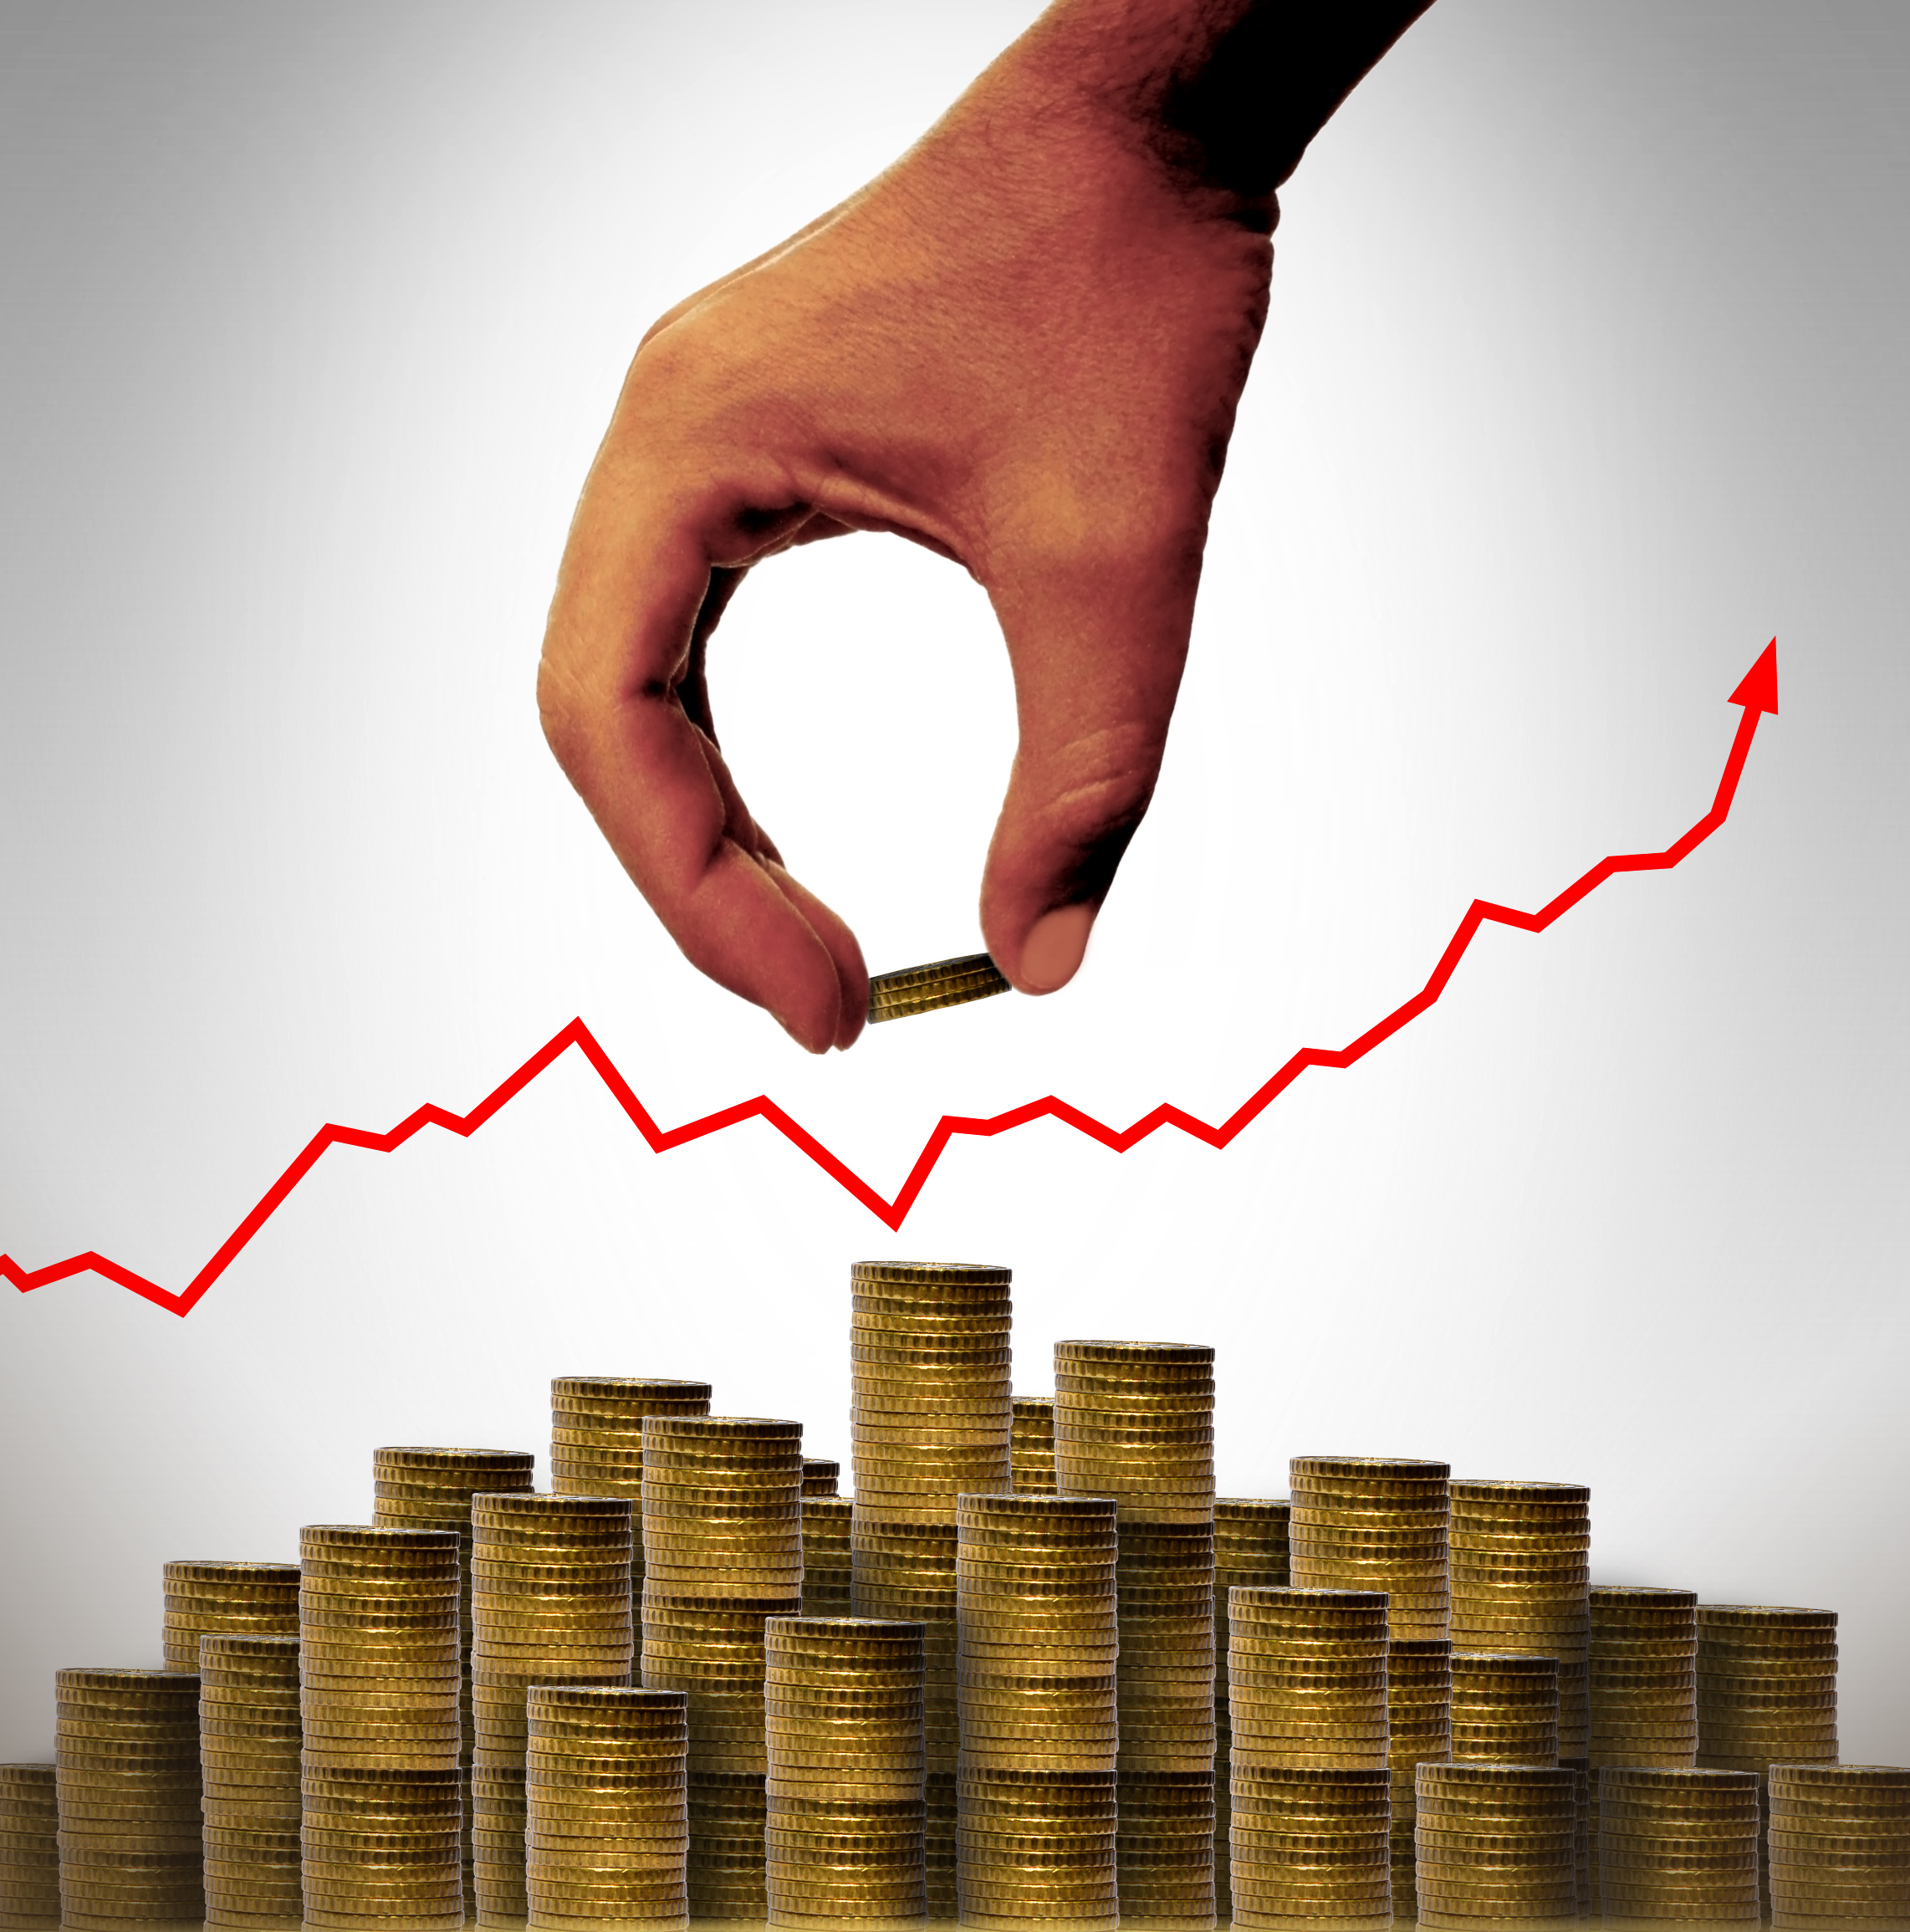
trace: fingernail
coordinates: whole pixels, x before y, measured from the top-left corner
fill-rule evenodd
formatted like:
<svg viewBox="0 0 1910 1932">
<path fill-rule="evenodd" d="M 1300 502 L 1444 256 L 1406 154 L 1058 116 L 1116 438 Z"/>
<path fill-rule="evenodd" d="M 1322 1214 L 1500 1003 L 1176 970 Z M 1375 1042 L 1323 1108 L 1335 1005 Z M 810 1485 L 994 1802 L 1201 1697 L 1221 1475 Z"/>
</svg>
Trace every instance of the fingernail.
<svg viewBox="0 0 1910 1932">
<path fill-rule="evenodd" d="M 1021 956 L 1021 979 L 1032 991 L 1050 993 L 1066 984 L 1080 968 L 1095 913 L 1085 904 L 1060 907 L 1041 917 L 1030 930 Z"/>
</svg>

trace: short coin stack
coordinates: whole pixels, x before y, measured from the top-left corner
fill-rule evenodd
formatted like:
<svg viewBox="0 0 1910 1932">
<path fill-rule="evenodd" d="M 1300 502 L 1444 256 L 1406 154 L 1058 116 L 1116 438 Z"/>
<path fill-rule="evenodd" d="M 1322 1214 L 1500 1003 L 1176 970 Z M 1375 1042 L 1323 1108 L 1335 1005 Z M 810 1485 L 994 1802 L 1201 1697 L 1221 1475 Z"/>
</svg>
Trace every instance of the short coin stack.
<svg viewBox="0 0 1910 1932">
<path fill-rule="evenodd" d="M 922 1629 L 918 1623 L 845 1618 L 771 1618 L 766 1634 L 767 1883 L 769 1918 L 777 1924 L 922 1921 L 926 1913 Z"/>
<path fill-rule="evenodd" d="M 1696 1595 L 1693 1592 L 1666 1588 L 1598 1587 L 1590 1592 L 1591 1760 L 1595 1770 L 1608 1766 L 1692 1768 L 1698 1750 Z"/>
<path fill-rule="evenodd" d="M 384 1769 L 370 1766 L 307 1767 L 304 1778 L 303 1883 L 305 1926 L 359 1929 L 384 1920 L 411 1932 L 458 1932 L 464 1919 L 460 1846 L 462 1811 L 461 1773 L 454 1765 L 444 1769 Z"/>
<path fill-rule="evenodd" d="M 1754 1771 L 1608 1766 L 1599 1772 L 1599 1863 L 1602 1909 L 1607 1919 L 1739 1920 L 1755 1924 L 1761 1917 L 1758 1859 L 1760 1810 L 1759 1779 Z"/>
<path fill-rule="evenodd" d="M 58 1925 L 60 1912 L 57 1799 L 54 1767 L 52 1764 L 0 1763 L 0 1927 L 13 1932 L 38 1932 Z"/>
<path fill-rule="evenodd" d="M 199 1639 L 210 1632 L 295 1637 L 299 1631 L 299 1569 L 298 1564 L 186 1560 L 165 1563 L 164 1660 L 166 1669 L 192 1674 L 199 1669 Z"/>
<path fill-rule="evenodd" d="M 988 954 L 983 953 L 954 958 L 871 977 L 867 1019 L 871 1025 L 971 1002 L 1009 991 L 1011 986 Z"/>
<path fill-rule="evenodd" d="M 851 1531 L 853 1508 L 852 1499 L 831 1493 L 804 1495 L 802 1500 L 802 1543 L 804 1563 L 800 1614 L 809 1618 L 851 1615 Z"/>
<path fill-rule="evenodd" d="M 1055 1917 L 1111 1925 L 1120 1908 L 1116 1888 L 1118 1620 L 1116 1616 L 1117 1505 L 1109 1498 L 1016 1495 L 962 1498 L 958 1557 L 961 1747 L 958 1894 L 964 1923 L 986 1924 Z"/>
<path fill-rule="evenodd" d="M 56 1773 L 59 1878 L 63 1925 L 81 1929 L 108 1928 L 131 1920 L 200 1920 L 203 1914 L 197 1675 L 159 1670 L 69 1668 L 56 1673 Z"/>
<path fill-rule="evenodd" d="M 634 1512 L 627 1498 L 560 1496 L 513 1491 L 473 1496 L 472 1671 L 476 1735 L 472 1771 L 473 1808 L 472 1854 L 480 1923 L 522 1919 L 529 1909 L 525 1883 L 528 1691 L 532 1684 L 628 1684 L 634 1649 L 631 1578 Z"/>
<path fill-rule="evenodd" d="M 201 1639 L 200 1738 L 204 1828 L 206 1920 L 208 1924 L 249 1925 L 265 1919 L 298 1919 L 301 1911 L 301 1746 L 299 1648 L 297 1637 L 212 1634 Z"/>
<path fill-rule="evenodd" d="M 1834 1919 L 1881 1924 L 1910 1923 L 1910 1768 L 1807 1764 L 1769 1767 L 1770 1906 L 1775 1927 L 1809 1929 Z"/>
<path fill-rule="evenodd" d="M 773 1417 L 651 1417 L 645 1424 L 643 1507 L 646 1576 L 643 1604 L 643 1681 L 647 1689 L 682 1690 L 687 1696 L 689 1803 L 688 1892 L 692 1917 L 762 1918 L 767 1905 L 763 1841 L 765 1625 L 771 1618 L 800 1614 L 803 1582 L 801 1423 Z"/>
<path fill-rule="evenodd" d="M 1013 1490 L 1019 1494 L 1039 1495 L 1056 1493 L 1053 1398 L 1015 1396 L 1013 1399 L 1011 1454 Z"/>
<path fill-rule="evenodd" d="M 1379 1591 L 1387 1596 L 1389 1627 L 1394 1639 L 1449 1638 L 1448 1464 L 1421 1459 L 1300 1455 L 1291 1463 L 1291 1578 L 1296 1585 L 1318 1589 Z"/>
<path fill-rule="evenodd" d="M 1482 1920 L 1570 1919 L 1577 1915 L 1575 1832 L 1577 1802 L 1575 1774 L 1565 1769 L 1506 1765 L 1428 1765 L 1417 1771 L 1418 1919 L 1423 1926 L 1465 1928 Z"/>
<path fill-rule="evenodd" d="M 526 1691 L 526 1884 L 531 1926 L 601 1925 L 605 1921 L 641 1921 L 653 1932 L 687 1923 L 687 1719 L 682 1694 L 620 1687 L 541 1684 Z"/>
<path fill-rule="evenodd" d="M 1237 1758 L 1231 1776 L 1233 1924 L 1281 1932 L 1296 1919 L 1317 1919 L 1385 1926 L 1390 1923 L 1390 1775 L 1386 1770 L 1341 1770 L 1239 1762 Z"/>
<path fill-rule="evenodd" d="M 838 1495 L 840 1464 L 839 1461 L 832 1459 L 804 1457 L 802 1466 L 802 1493 L 804 1497 L 832 1497 Z"/>
<path fill-rule="evenodd" d="M 1558 1761 L 1559 1700 L 1557 1662 L 1550 1657 L 1453 1650 L 1452 1653 L 1452 1762 L 1557 1766 Z"/>
<path fill-rule="evenodd" d="M 1407 1639 L 1387 1645 L 1388 1765 L 1392 1780 L 1392 1855 L 1393 1908 L 1397 1918 L 1410 1919 L 1415 1910 L 1417 1848 L 1417 1770 L 1421 1763 L 1445 1763 L 1453 1758 L 1453 1655 L 1451 1644 L 1443 1639 Z"/>
<path fill-rule="evenodd" d="M 1215 1602 L 1215 1787 L 1214 1867 L 1217 1918 L 1223 1920 L 1230 1915 L 1229 1863 L 1229 1759 L 1231 1738 L 1226 1664 L 1228 1647 L 1228 1599 L 1232 1587 L 1284 1587 L 1289 1582 L 1289 1503 L 1286 1499 L 1217 1497 L 1214 1504 Z"/>
</svg>

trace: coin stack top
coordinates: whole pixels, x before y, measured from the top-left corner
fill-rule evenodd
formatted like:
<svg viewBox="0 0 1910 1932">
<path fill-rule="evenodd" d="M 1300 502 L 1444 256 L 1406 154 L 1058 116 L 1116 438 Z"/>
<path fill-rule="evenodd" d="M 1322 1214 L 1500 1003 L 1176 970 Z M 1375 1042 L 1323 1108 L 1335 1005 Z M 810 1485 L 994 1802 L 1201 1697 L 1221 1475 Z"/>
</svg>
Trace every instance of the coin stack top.
<svg viewBox="0 0 1910 1932">
<path fill-rule="evenodd" d="M 58 1927 L 60 1912 L 56 1767 L 49 1763 L 0 1763 L 0 1926 L 22 1932 Z"/>
<path fill-rule="evenodd" d="M 1910 1768 L 1801 1763 L 1768 1767 L 1770 1863 L 1769 1900 L 1774 1927 L 1808 1929 L 1832 1919 L 1887 1924 L 1910 1922 Z"/>
<path fill-rule="evenodd" d="M 1518 1653 L 1489 1653 L 1456 1650 L 1452 1651 L 1452 1762 L 1503 1763 L 1557 1766 L 1559 1720 L 1558 1664 L 1555 1659 Z"/>
<path fill-rule="evenodd" d="M 406 1932 L 459 1932 L 464 1919 L 460 1840 L 462 1820 L 462 1776 L 456 1765 L 442 1769 L 308 1766 L 304 1776 L 303 1872 L 304 1924 L 310 1928 L 364 1929 L 381 1922 L 401 1924 Z"/>
<path fill-rule="evenodd" d="M 208 1925 L 253 1925 L 263 1919 L 296 1920 L 301 1914 L 301 1724 L 299 1639 L 289 1637 L 214 1633 L 201 1638 L 200 1740 L 205 1853 L 205 1920 Z"/>
<path fill-rule="evenodd" d="M 1128 1523 L 1212 1525 L 1214 1503 L 1213 1449 L 1214 1350 L 1205 1344 L 1067 1339 L 1055 1344 L 1056 1480 L 1062 1493 L 1115 1496 L 1124 1528 Z"/>
<path fill-rule="evenodd" d="M 1049 1396 L 1016 1396 L 1012 1398 L 1011 1462 L 1013 1490 L 1016 1494 L 1055 1494 L 1057 1487 L 1055 1454 L 1054 1399 Z"/>
<path fill-rule="evenodd" d="M 1445 1763 L 1453 1758 L 1453 1651 L 1447 1639 L 1422 1639 L 1390 1641 L 1387 1646 L 1388 1766 L 1392 1779 L 1392 1853 L 1393 1909 L 1397 1918 L 1409 1919 L 1415 1910 L 1417 1846 L 1417 1770 L 1421 1763 Z"/>
<path fill-rule="evenodd" d="M 1388 1761 L 1387 1678 L 1387 1602 L 1382 1592 L 1320 1589 L 1235 1587 L 1229 1593 L 1229 1698 L 1234 1768 L 1260 1766 L 1287 1769 L 1355 1770 L 1389 1774 Z"/>
<path fill-rule="evenodd" d="M 1395 1639 L 1449 1638 L 1448 1498 L 1449 1464 L 1414 1459 L 1311 1455 L 1295 1457 L 1290 1464 L 1292 1577 L 1295 1583 L 1316 1588 L 1377 1590 L 1387 1594 L 1389 1627 Z"/>
<path fill-rule="evenodd" d="M 1760 1807 L 1758 1778 L 1755 1772 L 1606 1766 L 1598 1774 L 1600 1883 L 1604 1913 L 1611 1919 L 1691 1918 L 1757 1924 L 1761 1916 L 1758 1857 Z"/>
<path fill-rule="evenodd" d="M 1482 1919 L 1550 1921 L 1577 1916 L 1575 1835 L 1577 1802 L 1574 1773 L 1560 1768 L 1505 1765 L 1426 1763 L 1417 1771 L 1417 1854 L 1416 1887 L 1420 1924 L 1463 1929 Z"/>
<path fill-rule="evenodd" d="M 1217 1916 L 1224 1920 L 1231 1913 L 1228 1869 L 1230 1833 L 1228 1779 L 1231 1735 L 1226 1666 L 1228 1648 L 1228 1597 L 1233 1587 L 1285 1587 L 1290 1582 L 1289 1520 L 1291 1505 L 1287 1498 L 1216 1497 L 1214 1509 L 1215 1585 L 1215 1793 L 1214 1864 Z"/>
<path fill-rule="evenodd" d="M 164 1655 L 166 1668 L 191 1674 L 197 1671 L 199 1638 L 210 1632 L 229 1632 L 261 1635 L 298 1635 L 299 1571 L 296 1563 L 177 1560 L 164 1564 Z"/>
<path fill-rule="evenodd" d="M 1235 1761 L 1231 1777 L 1232 1837 L 1230 1863 L 1235 1926 L 1289 1932 L 1295 1919 L 1331 1919 L 1343 1924 L 1385 1926 L 1391 1923 L 1390 1775 L 1385 1769 L 1337 1769 Z"/>
</svg>

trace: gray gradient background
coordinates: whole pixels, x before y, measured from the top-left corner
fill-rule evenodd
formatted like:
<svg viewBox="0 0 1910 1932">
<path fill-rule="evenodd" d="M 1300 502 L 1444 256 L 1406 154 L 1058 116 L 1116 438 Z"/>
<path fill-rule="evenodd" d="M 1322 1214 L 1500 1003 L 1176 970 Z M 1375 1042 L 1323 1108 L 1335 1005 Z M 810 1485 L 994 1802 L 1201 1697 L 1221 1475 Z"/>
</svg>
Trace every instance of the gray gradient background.
<svg viewBox="0 0 1910 1932">
<path fill-rule="evenodd" d="M 428 1134 L 397 1158 L 334 1153 L 186 1322 L 90 1280 L 0 1302 L 0 1757 L 48 1751 L 55 1665 L 157 1660 L 162 1558 L 292 1555 L 299 1522 L 365 1517 L 376 1442 L 545 1443 L 547 1377 L 585 1369 L 709 1375 L 723 1408 L 802 1415 L 816 1453 L 846 1450 L 845 1263 L 858 1255 L 967 1255 L 1014 1264 L 1024 1387 L 1060 1334 L 1193 1336 L 1220 1347 L 1223 1487 L 1278 1493 L 1295 1451 L 1420 1453 L 1469 1473 L 1590 1480 L 1598 1577 L 1841 1609 L 1846 1756 L 1910 1759 L 1905 1539 L 1906 663 L 1902 613 L 1910 13 L 1902 8 L 1441 1 L 1319 141 L 1284 199 L 1271 320 L 1218 509 L 1193 659 L 1160 792 L 1075 989 L 893 1027 L 817 1064 L 683 966 L 623 880 L 541 746 L 530 697 L 542 613 L 573 496 L 640 330 L 669 301 L 793 228 L 888 161 L 1024 22 L 1030 4 L 380 4 L 0 6 L 0 1246 L 31 1266 L 89 1246 L 181 1286 L 322 1120 L 387 1127 L 427 1097 L 463 1108 L 578 1012 L 666 1122 L 767 1090 L 891 1189 L 940 1111 L 991 1112 L 1049 1090 L 1122 1121 L 1167 1097 L 1218 1117 L 1302 1043 L 1346 1040 L 1419 984 L 1472 894 L 1535 905 L 1604 851 L 1667 844 L 1707 806 L 1737 718 L 1725 696 L 1775 631 L 1785 712 L 1763 727 L 1730 825 L 1675 874 L 1615 882 L 1542 938 L 1486 933 L 1437 1009 L 1349 1075 L 1311 1074 L 1224 1154 L 1169 1136 L 1121 1159 L 1048 1126 L 952 1154 L 897 1238 L 759 1128 L 653 1159 L 580 1064 L 556 1070 L 470 1143 Z M 1008 677 L 979 592 L 935 559 L 871 538 L 779 563 L 738 601 L 714 668 L 719 722 L 757 811 L 886 969 L 972 946 L 979 864 L 1010 751 Z"/>
</svg>

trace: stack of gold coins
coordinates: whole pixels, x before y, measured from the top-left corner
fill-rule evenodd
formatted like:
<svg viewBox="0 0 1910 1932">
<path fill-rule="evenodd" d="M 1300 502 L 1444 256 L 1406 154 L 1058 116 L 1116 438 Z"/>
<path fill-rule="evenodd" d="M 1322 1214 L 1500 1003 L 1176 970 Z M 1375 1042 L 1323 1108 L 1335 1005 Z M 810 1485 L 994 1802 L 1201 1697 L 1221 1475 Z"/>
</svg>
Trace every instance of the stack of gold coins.
<svg viewBox="0 0 1910 1932">
<path fill-rule="evenodd" d="M 268 1636 L 296 1636 L 299 1632 L 299 1567 L 297 1564 L 183 1560 L 164 1564 L 164 1658 L 166 1669 L 194 1674 L 199 1669 L 199 1639 L 208 1633 L 231 1633 Z"/>
<path fill-rule="evenodd" d="M 652 1931 L 687 1924 L 687 1715 L 683 1694 L 620 1687 L 542 1684 L 527 1690 L 526 1873 L 529 1922 L 533 1927 L 640 1920 Z"/>
<path fill-rule="evenodd" d="M 1698 1919 L 1757 1924 L 1762 1917 L 1757 1858 L 1761 1808 L 1758 1776 L 1749 1771 L 1607 1766 L 1599 1772 L 1599 1863 L 1602 1909 L 1607 1919 Z"/>
<path fill-rule="evenodd" d="M 1229 1596 L 1228 1693 L 1233 1735 L 1233 1763 L 1295 1768 L 1388 1771 L 1387 1659 L 1387 1601 L 1381 1592 L 1299 1588 L 1236 1587 Z"/>
<path fill-rule="evenodd" d="M 41 1932 L 58 1925 L 60 1911 L 56 1775 L 53 1764 L 0 1763 L 0 1925 L 12 1932 Z"/>
<path fill-rule="evenodd" d="M 773 1924 L 922 1921 L 927 1912 L 924 1842 L 923 1633 L 919 1623 L 805 1617 L 771 1618 L 766 1633 L 767 1879 L 769 1918 Z"/>
<path fill-rule="evenodd" d="M 461 1775 L 455 1764 L 442 1769 L 308 1766 L 304 1774 L 303 1878 L 305 1926 L 364 1929 L 384 1921 L 410 1932 L 458 1932 L 463 1923 L 460 1841 L 462 1822 Z"/>
<path fill-rule="evenodd" d="M 1762 1779 L 1771 1764 L 1836 1763 L 1837 1757 L 1837 1615 L 1833 1611 L 1774 1606 L 1698 1605 L 1697 1694 L 1699 1767 L 1755 1771 Z M 1766 1898 L 1769 1894 L 1768 1857 L 1763 1858 Z"/>
<path fill-rule="evenodd" d="M 1230 1725 L 1225 1664 L 1228 1648 L 1228 1601 L 1231 1587 L 1284 1587 L 1289 1583 L 1289 1501 L 1285 1499 L 1216 1497 L 1214 1509 L 1215 1586 L 1215 1788 L 1214 1868 L 1217 1918 L 1225 1920 L 1231 1911 L 1228 1873 Z"/>
<path fill-rule="evenodd" d="M 1444 1639 L 1407 1639 L 1387 1645 L 1388 1765 L 1392 1780 L 1392 1865 L 1394 1913 L 1402 1921 L 1414 1916 L 1416 1895 L 1417 1770 L 1422 1763 L 1446 1763 L 1453 1757 L 1453 1653 Z"/>
<path fill-rule="evenodd" d="M 1237 1756 L 1231 1773 L 1233 1924 L 1280 1932 L 1297 1919 L 1323 1919 L 1382 1926 L 1390 1923 L 1390 1773 L 1384 1769 L 1342 1770 L 1242 1762 Z"/>
<path fill-rule="evenodd" d="M 1494 1763 L 1555 1767 L 1558 1765 L 1559 1698 L 1557 1660 L 1520 1653 L 1504 1653 L 1454 1650 L 1451 1653 L 1451 1761 L 1456 1763 Z"/>
<path fill-rule="evenodd" d="M 1119 1504 L 1120 1903 L 1124 1923 L 1203 1926 L 1213 1923 L 1214 1491 L 1213 1464 L 1214 1350 L 1205 1344 L 1070 1339 L 1055 1345 L 1056 1483 L 1061 1493 L 1112 1496 Z"/>
<path fill-rule="evenodd" d="M 472 1497 L 479 1493 L 529 1493 L 534 1486 L 534 1455 L 526 1451 L 449 1447 L 389 1446 L 375 1449 L 373 1524 L 379 1528 L 454 1531 L 459 1537 L 461 1766 L 463 1775 L 465 1883 L 467 1913 L 476 1912 L 475 1875 L 472 1862 L 472 1766 L 477 1730 L 472 1703 L 470 1654 L 472 1638 Z"/>
<path fill-rule="evenodd" d="M 1775 1926 L 1810 1928 L 1833 1920 L 1881 1925 L 1910 1924 L 1910 1768 L 1805 1764 L 1769 1766 L 1770 1906 Z"/>
<path fill-rule="evenodd" d="M 1559 1752 L 1561 1761 L 1583 1761 L 1589 1753 L 1589 1609 L 1590 1490 L 1583 1485 L 1559 1483 L 1474 1480 L 1452 1483 L 1450 1545 L 1453 1642 L 1458 1650 L 1524 1653 L 1557 1659 L 1560 1690 Z"/>
<path fill-rule="evenodd" d="M 202 1920 L 203 1914 L 197 1674 L 147 1669 L 69 1669 L 56 1672 L 56 1776 L 59 1880 L 64 1925 L 81 1929 L 110 1927 L 130 1920 Z"/>
<path fill-rule="evenodd" d="M 803 1582 L 800 1613 L 806 1617 L 848 1616 L 852 1613 L 851 1552 L 852 1499 L 832 1494 L 804 1496 L 802 1508 Z"/>
<path fill-rule="evenodd" d="M 1304 1455 L 1291 1461 L 1291 1579 L 1296 1586 L 1319 1589 L 1379 1591 L 1387 1595 L 1389 1628 L 1395 1640 L 1449 1638 L 1448 1526 L 1448 1464 L 1420 1459 Z"/>
<path fill-rule="evenodd" d="M 747 1417 L 651 1417 L 645 1423 L 643 1505 L 646 1579 L 643 1602 L 643 1684 L 649 1689 L 683 1690 L 687 1695 L 689 1805 L 688 1894 L 692 1917 L 763 1918 L 767 1906 L 763 1842 L 765 1626 L 770 1618 L 800 1614 L 803 1582 L 801 1423 L 789 1419 Z"/>
<path fill-rule="evenodd" d="M 1593 1787 L 1593 1778 L 1586 1760 L 1569 1761 L 1560 1759 L 1560 1768 L 1570 1771 L 1574 1777 L 1577 1813 L 1576 1841 L 1576 1865 L 1578 1915 L 1583 1919 L 1596 1915 L 1599 1910 Z"/>
<path fill-rule="evenodd" d="M 1012 1402 L 1011 1463 L 1014 1492 L 1031 1495 L 1055 1494 L 1057 1487 L 1055 1454 L 1054 1398 L 1014 1396 Z"/>
<path fill-rule="evenodd" d="M 301 1912 L 301 1746 L 299 1646 L 296 1637 L 210 1634 L 201 1640 L 200 1743 L 204 1827 L 206 1920 L 208 1924 L 249 1925 L 268 1919 L 297 1920 Z"/>
<path fill-rule="evenodd" d="M 831 1459 L 804 1457 L 802 1466 L 802 1493 L 804 1497 L 833 1497 L 838 1495 L 840 1468 L 840 1461 Z"/>
<path fill-rule="evenodd" d="M 473 1496 L 472 1694 L 477 1730 L 472 1769 L 472 1854 L 480 1923 L 523 1919 L 528 1909 L 525 1877 L 527 1694 L 532 1684 L 628 1684 L 634 1649 L 631 1577 L 634 1510 L 626 1498 L 563 1496 L 514 1492 Z"/>
<path fill-rule="evenodd" d="M 959 1775 L 960 1924 L 1007 1932 L 1040 1920 L 1065 1922 L 1070 1926 L 1112 1928 L 1120 1922 L 1116 1865 L 1118 1772 L 1114 1769 L 1088 1771 L 1046 1768 L 1039 1765 L 965 1763 Z"/>
<path fill-rule="evenodd" d="M 1009 1493 L 1012 1481 L 1011 1270 L 988 1265 L 866 1261 L 851 1266 L 852 1439 L 855 1502 L 852 1531 L 852 1607 L 856 1617 L 919 1621 L 925 1625 L 926 1861 L 930 1915 L 947 1919 L 955 1913 L 958 1723 L 956 1687 L 956 1508 L 960 1494 Z"/>
<path fill-rule="evenodd" d="M 1417 1771 L 1418 1924 L 1463 1929 L 1479 1920 L 1541 1920 L 1573 1919 L 1577 1914 L 1575 1774 L 1561 1768 L 1506 1765 L 1427 1763 Z"/>
</svg>

